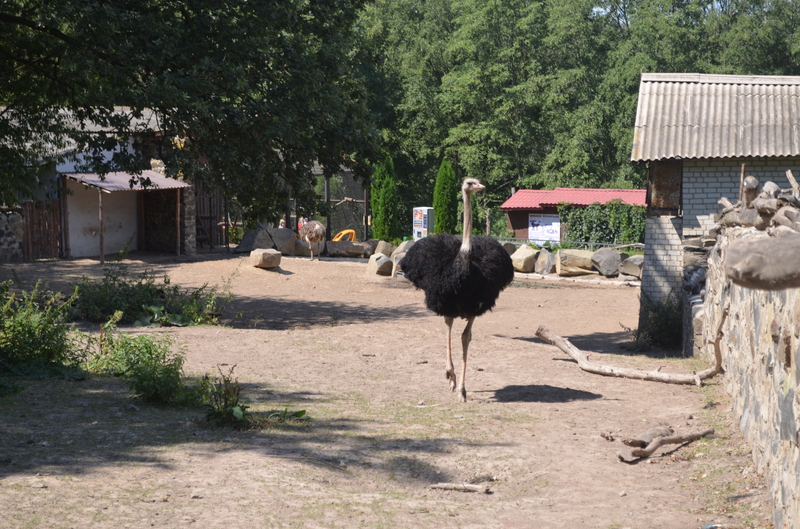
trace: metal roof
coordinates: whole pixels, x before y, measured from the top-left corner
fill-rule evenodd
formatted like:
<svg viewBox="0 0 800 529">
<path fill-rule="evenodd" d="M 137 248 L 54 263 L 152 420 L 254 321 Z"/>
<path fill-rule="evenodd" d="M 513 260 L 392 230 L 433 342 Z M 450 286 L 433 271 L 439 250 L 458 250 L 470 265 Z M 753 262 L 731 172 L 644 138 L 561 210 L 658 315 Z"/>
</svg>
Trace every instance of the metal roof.
<svg viewBox="0 0 800 529">
<path fill-rule="evenodd" d="M 642 74 L 640 86 L 631 160 L 640 161 L 663 159 L 800 156 L 800 76 L 747 76 L 663 73 L 659 74 Z"/>
<path fill-rule="evenodd" d="M 190 184 L 185 183 L 172 178 L 167 177 L 157 172 L 150 170 L 144 170 L 139 177 L 127 172 L 116 172 L 108 173 L 102 178 L 98 173 L 61 173 L 66 177 L 84 184 L 90 186 L 98 188 L 108 192 L 131 191 L 176 189 L 190 187 Z M 151 185 L 145 188 L 138 181 L 132 188 L 130 182 L 131 178 L 150 178 Z"/>
<path fill-rule="evenodd" d="M 562 203 L 566 203 L 587 206 L 596 203 L 604 204 L 612 200 L 618 199 L 627 204 L 645 206 L 646 202 L 646 190 L 614 189 L 593 189 L 557 188 L 553 190 L 519 190 L 501 206 L 501 211 L 524 210 L 540 210 L 546 207 L 555 207 Z"/>
</svg>

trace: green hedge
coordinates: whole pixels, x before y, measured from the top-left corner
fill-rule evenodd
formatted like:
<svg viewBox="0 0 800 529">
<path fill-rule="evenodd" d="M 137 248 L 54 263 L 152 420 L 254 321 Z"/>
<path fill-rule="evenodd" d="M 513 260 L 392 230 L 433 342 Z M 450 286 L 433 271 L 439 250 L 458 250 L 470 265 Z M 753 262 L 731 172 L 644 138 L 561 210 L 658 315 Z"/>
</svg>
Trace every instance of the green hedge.
<svg viewBox="0 0 800 529">
<path fill-rule="evenodd" d="M 622 244 L 644 243 L 644 239 L 646 219 L 646 208 L 642 206 L 628 205 L 619 200 L 614 200 L 605 204 L 595 203 L 586 207 L 567 204 L 561 204 L 558 209 L 564 239 L 569 241 L 614 244 Z"/>
</svg>

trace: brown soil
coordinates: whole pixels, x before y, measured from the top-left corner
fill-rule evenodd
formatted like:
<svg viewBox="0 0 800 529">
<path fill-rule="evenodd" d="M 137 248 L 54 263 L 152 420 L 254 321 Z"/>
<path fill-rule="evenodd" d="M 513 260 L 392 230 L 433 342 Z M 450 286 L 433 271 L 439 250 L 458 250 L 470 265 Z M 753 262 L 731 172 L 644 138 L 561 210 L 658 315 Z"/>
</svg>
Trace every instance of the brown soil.
<svg viewBox="0 0 800 529">
<path fill-rule="evenodd" d="M 638 288 L 545 280 L 518 282 L 503 292 L 494 311 L 476 320 L 467 374 L 468 403 L 460 404 L 444 378 L 444 323 L 425 309 L 422 292 L 387 278 L 366 276 L 364 260 L 284 258 L 278 272 L 252 268 L 244 256 L 210 254 L 191 259 L 139 254 L 129 261 L 133 271 L 149 269 L 185 287 L 228 284 L 235 299 L 225 311 L 226 326 L 157 329 L 174 337 L 186 356 L 185 372 L 193 377 L 234 366 L 251 413 L 306 410 L 311 420 L 243 431 L 209 428 L 198 410 L 154 407 L 132 401 L 121 380 L 97 378 L 84 381 L 21 381 L 25 391 L 0 400 L 0 527 L 275 527 L 698 528 L 713 522 L 729 527 L 770 527 L 768 497 L 730 414 L 729 402 L 717 380 L 702 388 L 603 377 L 585 373 L 560 350 L 533 337 L 538 325 L 545 324 L 602 363 L 683 373 L 706 367 L 701 360 L 664 358 L 662 354 L 632 355 L 619 346 L 630 337 L 621 327 L 637 325 Z M 631 465 L 617 462 L 620 440 L 659 425 L 672 425 L 678 433 L 716 427 L 716 437 L 680 446 L 663 447 L 651 458 Z M 103 273 L 96 260 L 74 260 L 1 265 L 0 279 L 10 279 L 13 269 L 27 288 L 39 277 L 55 285 Z M 468 482 L 488 484 L 489 494 L 428 489 L 435 482 Z M 463 327 L 461 321 L 454 328 L 454 345 Z"/>
</svg>

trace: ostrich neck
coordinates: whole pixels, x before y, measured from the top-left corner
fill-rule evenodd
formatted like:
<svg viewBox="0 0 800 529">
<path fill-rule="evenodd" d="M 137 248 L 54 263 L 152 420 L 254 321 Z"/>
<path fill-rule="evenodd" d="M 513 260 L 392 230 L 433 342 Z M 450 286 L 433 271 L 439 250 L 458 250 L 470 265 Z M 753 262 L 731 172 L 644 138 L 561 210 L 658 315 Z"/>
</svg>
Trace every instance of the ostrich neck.
<svg viewBox="0 0 800 529">
<path fill-rule="evenodd" d="M 463 191 L 464 210 L 463 227 L 462 242 L 460 252 L 468 255 L 471 249 L 472 227 L 472 213 L 470 195 L 465 191 Z"/>
</svg>

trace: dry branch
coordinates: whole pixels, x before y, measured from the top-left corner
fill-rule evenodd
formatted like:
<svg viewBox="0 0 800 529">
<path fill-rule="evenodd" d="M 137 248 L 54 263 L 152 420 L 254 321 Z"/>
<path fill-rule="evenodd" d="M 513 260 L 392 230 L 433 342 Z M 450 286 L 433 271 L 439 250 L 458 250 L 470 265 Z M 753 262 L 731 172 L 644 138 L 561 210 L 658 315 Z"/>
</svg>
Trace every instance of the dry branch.
<svg viewBox="0 0 800 529">
<path fill-rule="evenodd" d="M 644 448 L 635 449 L 630 451 L 630 455 L 618 452 L 617 457 L 622 461 L 626 461 L 635 458 L 646 458 L 653 454 L 660 446 L 668 444 L 680 444 L 696 440 L 702 437 L 713 434 L 715 430 L 712 427 L 698 432 L 664 437 L 657 437 Z"/>
<path fill-rule="evenodd" d="M 605 376 L 619 377 L 650 381 L 655 381 L 676 384 L 695 384 L 700 385 L 702 380 L 711 378 L 721 371 L 720 357 L 717 358 L 717 364 L 713 367 L 694 374 L 674 374 L 662 373 L 658 370 L 646 371 L 628 368 L 609 366 L 590 362 L 587 355 L 578 349 L 568 341 L 542 324 L 536 332 L 536 336 L 554 345 L 566 353 L 576 361 L 581 369 L 588 372 Z"/>
<path fill-rule="evenodd" d="M 656 427 L 645 432 L 634 438 L 626 439 L 622 440 L 623 444 L 629 446 L 642 448 L 648 446 L 655 438 L 671 436 L 674 432 L 670 427 Z"/>
<path fill-rule="evenodd" d="M 430 485 L 430 489 L 435 489 L 450 490 L 464 492 L 474 492 L 489 493 L 490 490 L 488 486 L 470 484 L 466 483 L 439 483 Z"/>
</svg>

